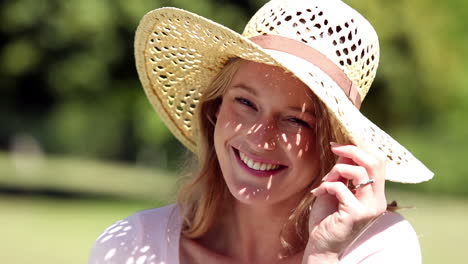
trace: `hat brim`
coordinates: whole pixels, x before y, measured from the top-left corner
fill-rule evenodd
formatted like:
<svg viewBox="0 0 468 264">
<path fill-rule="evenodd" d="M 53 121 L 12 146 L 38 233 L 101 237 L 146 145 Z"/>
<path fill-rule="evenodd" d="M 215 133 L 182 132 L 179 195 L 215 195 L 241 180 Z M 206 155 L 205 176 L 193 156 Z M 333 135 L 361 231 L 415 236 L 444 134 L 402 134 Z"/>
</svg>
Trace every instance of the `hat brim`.
<svg viewBox="0 0 468 264">
<path fill-rule="evenodd" d="M 405 183 L 417 183 L 430 180 L 434 174 L 418 160 L 406 149 L 369 120 L 351 103 L 342 90 L 328 75 L 312 64 L 298 57 L 282 52 L 264 49 L 243 36 L 219 24 L 187 11 L 175 8 L 160 8 L 145 14 L 138 27 L 135 38 L 135 53 L 136 65 L 140 80 L 152 105 L 173 134 L 192 151 L 196 151 L 195 112 L 200 97 L 211 81 L 230 58 L 239 57 L 243 59 L 281 67 L 294 75 L 308 86 L 325 105 L 337 129 L 352 143 L 386 159 L 387 164 L 386 180 Z"/>
</svg>

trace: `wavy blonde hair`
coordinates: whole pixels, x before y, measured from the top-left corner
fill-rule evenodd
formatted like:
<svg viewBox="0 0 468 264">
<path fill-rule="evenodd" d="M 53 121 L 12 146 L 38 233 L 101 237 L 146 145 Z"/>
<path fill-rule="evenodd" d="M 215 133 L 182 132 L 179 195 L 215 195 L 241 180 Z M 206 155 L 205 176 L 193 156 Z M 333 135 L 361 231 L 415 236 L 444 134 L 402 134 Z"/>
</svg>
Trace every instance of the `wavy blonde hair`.
<svg viewBox="0 0 468 264">
<path fill-rule="evenodd" d="M 180 188 L 178 195 L 178 204 L 181 208 L 184 221 L 182 231 L 184 236 L 190 238 L 198 238 L 207 232 L 215 220 L 219 217 L 226 206 L 233 202 L 233 197 L 226 186 L 214 148 L 214 132 L 216 120 L 216 115 L 225 93 L 242 60 L 236 58 L 230 60 L 213 80 L 201 98 L 197 111 L 197 126 L 199 131 L 197 145 L 198 151 L 197 155 L 198 167 L 194 176 Z M 311 206 L 315 198 L 307 191 L 318 185 L 323 177 L 333 166 L 336 161 L 335 155 L 330 150 L 330 141 L 337 141 L 339 136 L 332 128 L 328 113 L 324 105 L 313 94 L 311 98 L 316 107 L 317 122 L 316 126 L 317 150 L 320 155 L 320 174 L 307 188 L 303 198 L 293 211 L 283 227 L 283 232 L 287 227 L 294 226 L 298 243 L 293 243 L 285 239 L 282 232 L 280 239 L 283 246 L 291 253 L 300 251 L 304 249 L 308 239 L 308 220 Z"/>
</svg>

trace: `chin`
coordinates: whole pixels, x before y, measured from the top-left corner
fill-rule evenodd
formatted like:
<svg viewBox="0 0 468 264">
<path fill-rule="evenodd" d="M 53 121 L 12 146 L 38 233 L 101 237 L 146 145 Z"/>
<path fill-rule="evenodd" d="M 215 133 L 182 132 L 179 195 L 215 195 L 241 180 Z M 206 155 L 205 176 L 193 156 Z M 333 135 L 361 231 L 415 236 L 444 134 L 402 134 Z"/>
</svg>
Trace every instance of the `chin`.
<svg viewBox="0 0 468 264">
<path fill-rule="evenodd" d="M 225 181 L 228 188 L 232 196 L 240 203 L 252 206 L 269 206 L 289 199 L 290 198 L 295 197 L 294 193 L 289 195 L 276 185 L 268 189 L 267 187 L 261 184 L 244 181 L 237 179 L 234 175 L 230 175 L 227 177 L 225 177 Z"/>
<path fill-rule="evenodd" d="M 236 200 L 243 203 L 252 205 L 260 203 L 270 204 L 273 199 L 270 199 L 274 196 L 271 190 L 267 190 L 264 188 L 258 187 L 251 185 L 247 184 L 243 184 L 238 186 L 232 186 L 228 185 L 229 190 Z"/>
</svg>

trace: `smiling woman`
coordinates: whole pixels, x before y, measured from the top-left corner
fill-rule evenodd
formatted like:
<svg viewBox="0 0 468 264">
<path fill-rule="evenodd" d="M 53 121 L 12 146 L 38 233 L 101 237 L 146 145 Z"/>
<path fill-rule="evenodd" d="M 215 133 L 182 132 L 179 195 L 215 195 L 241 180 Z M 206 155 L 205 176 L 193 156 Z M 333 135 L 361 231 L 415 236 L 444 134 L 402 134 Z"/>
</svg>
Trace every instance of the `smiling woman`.
<svg viewBox="0 0 468 264">
<path fill-rule="evenodd" d="M 192 179 L 181 188 L 176 204 L 137 213 L 110 227 L 98 238 L 90 258 L 90 263 L 381 263 L 420 263 L 420 253 L 418 239 L 410 224 L 399 215 L 387 209 L 384 186 L 386 180 L 415 183 L 430 179 L 433 174 L 403 147 L 361 114 L 359 108 L 373 80 L 377 67 L 379 50 L 377 36 L 373 28 L 361 15 L 339 0 L 272 0 L 256 13 L 241 35 L 189 12 L 172 8 L 155 9 L 144 17 L 137 31 L 135 43 L 136 62 L 141 81 L 151 103 L 177 138 L 196 154 L 199 167 Z"/>
</svg>

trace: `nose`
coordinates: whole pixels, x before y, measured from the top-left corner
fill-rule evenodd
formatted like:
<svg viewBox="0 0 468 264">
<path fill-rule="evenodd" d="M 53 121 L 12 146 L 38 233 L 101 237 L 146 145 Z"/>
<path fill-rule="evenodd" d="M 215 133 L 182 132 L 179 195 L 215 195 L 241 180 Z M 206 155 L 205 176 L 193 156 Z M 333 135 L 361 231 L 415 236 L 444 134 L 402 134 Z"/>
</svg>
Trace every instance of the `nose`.
<svg viewBox="0 0 468 264">
<path fill-rule="evenodd" d="M 273 119 L 268 119 L 261 122 L 257 122 L 251 127 L 247 130 L 246 141 L 250 148 L 261 151 L 270 151 L 275 149 L 277 145 L 277 128 L 275 123 Z"/>
</svg>

